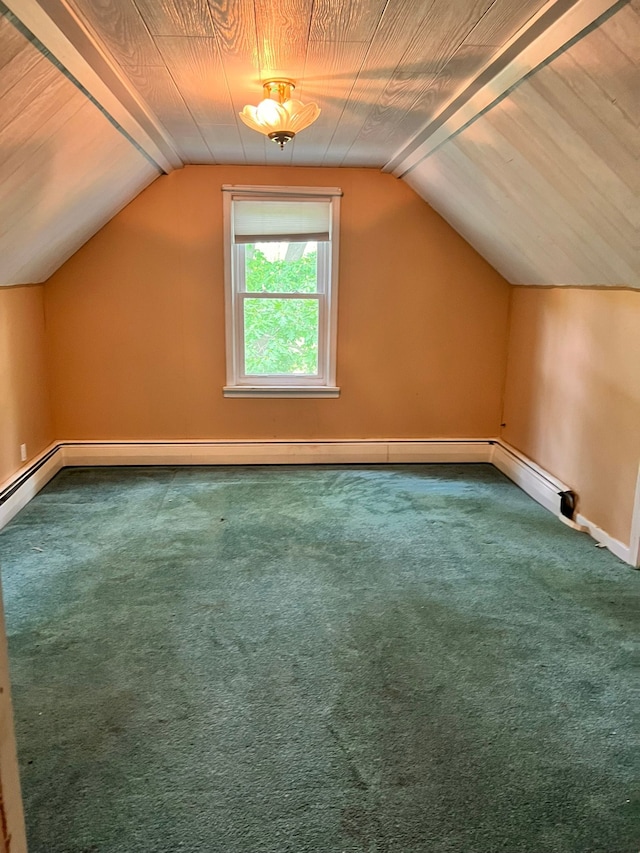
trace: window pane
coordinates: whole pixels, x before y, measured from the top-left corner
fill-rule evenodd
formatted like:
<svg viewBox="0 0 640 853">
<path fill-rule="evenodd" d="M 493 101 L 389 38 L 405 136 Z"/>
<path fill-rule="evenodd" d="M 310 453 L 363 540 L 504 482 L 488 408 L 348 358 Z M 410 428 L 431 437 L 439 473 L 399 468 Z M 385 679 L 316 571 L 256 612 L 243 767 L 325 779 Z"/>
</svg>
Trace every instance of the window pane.
<svg viewBox="0 0 640 853">
<path fill-rule="evenodd" d="M 244 303 L 245 359 L 245 374 L 250 375 L 281 374 L 286 375 L 318 375 L 318 334 L 319 304 L 316 299 L 256 299 L 246 298 Z"/>
<path fill-rule="evenodd" d="M 317 292 L 317 242 L 268 242 L 245 245 L 245 286 L 247 292 L 297 292 L 310 293 Z"/>
</svg>

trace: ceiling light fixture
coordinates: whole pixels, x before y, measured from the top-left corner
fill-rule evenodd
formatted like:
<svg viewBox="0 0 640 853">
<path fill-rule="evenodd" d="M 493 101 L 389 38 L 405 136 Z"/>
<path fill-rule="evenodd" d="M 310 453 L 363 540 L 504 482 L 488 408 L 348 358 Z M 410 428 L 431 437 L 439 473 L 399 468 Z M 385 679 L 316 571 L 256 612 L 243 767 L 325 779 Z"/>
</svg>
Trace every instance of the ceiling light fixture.
<svg viewBox="0 0 640 853">
<path fill-rule="evenodd" d="M 279 144 L 281 148 L 300 131 L 312 124 L 320 114 L 320 108 L 314 103 L 304 104 L 299 100 L 291 98 L 291 93 L 295 86 L 292 81 L 284 79 L 273 79 L 263 82 L 265 98 L 256 106 L 246 105 L 239 115 L 243 122 L 249 127 L 267 136 L 273 141 Z"/>
</svg>

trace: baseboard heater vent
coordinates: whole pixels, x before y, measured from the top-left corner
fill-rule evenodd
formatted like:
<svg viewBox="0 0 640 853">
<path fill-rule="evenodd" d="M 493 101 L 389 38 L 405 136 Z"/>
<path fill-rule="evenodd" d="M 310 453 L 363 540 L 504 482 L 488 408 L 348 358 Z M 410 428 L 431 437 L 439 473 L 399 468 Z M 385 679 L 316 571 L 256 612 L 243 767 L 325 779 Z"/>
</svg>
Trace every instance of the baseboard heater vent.
<svg viewBox="0 0 640 853">
<path fill-rule="evenodd" d="M 38 459 L 25 470 L 12 482 L 2 490 L 0 490 L 0 506 L 8 501 L 23 486 L 32 478 L 57 454 L 59 449 L 56 445 Z"/>
<path fill-rule="evenodd" d="M 570 490 L 560 492 L 560 512 L 562 516 L 571 520 L 574 520 L 576 505 L 576 496 L 574 492 Z"/>
</svg>

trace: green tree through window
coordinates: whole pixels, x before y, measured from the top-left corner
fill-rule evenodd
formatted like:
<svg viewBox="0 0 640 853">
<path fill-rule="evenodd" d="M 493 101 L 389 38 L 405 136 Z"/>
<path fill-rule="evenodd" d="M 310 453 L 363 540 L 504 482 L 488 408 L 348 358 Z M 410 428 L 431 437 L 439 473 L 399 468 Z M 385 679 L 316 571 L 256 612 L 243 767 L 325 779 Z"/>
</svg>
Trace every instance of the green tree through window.
<svg viewBox="0 0 640 853">
<path fill-rule="evenodd" d="M 310 251 L 295 260 L 278 259 L 274 260 L 269 260 L 262 250 L 249 243 L 246 247 L 246 263 L 245 282 L 246 290 L 250 292 L 297 292 L 312 293 L 317 291 L 317 250 Z"/>
<path fill-rule="evenodd" d="M 299 243 L 301 256 L 293 259 L 270 259 L 256 246 L 248 244 L 245 255 L 245 284 L 247 293 L 274 293 L 274 299 L 244 299 L 245 368 L 247 375 L 290 374 L 312 375 L 318 373 L 318 330 L 319 326 L 318 303 L 315 299 L 277 299 L 276 293 L 317 293 L 317 250 L 302 253 L 304 247 Z"/>
</svg>

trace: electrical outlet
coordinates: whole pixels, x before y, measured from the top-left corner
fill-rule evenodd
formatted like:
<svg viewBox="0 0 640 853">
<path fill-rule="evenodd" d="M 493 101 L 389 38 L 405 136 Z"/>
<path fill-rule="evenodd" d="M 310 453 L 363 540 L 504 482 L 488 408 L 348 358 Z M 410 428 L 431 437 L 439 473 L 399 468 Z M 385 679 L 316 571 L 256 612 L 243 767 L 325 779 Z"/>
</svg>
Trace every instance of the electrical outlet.
<svg viewBox="0 0 640 853">
<path fill-rule="evenodd" d="M 25 444 L 21 444 L 20 447 L 20 455 L 21 461 L 26 461 L 27 459 L 27 445 Z"/>
</svg>

